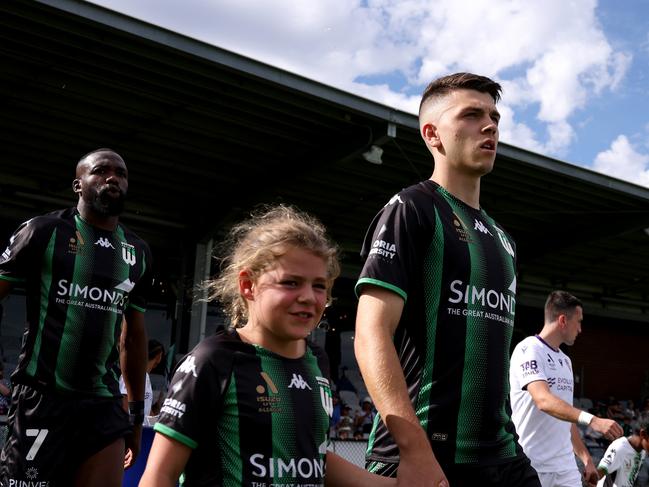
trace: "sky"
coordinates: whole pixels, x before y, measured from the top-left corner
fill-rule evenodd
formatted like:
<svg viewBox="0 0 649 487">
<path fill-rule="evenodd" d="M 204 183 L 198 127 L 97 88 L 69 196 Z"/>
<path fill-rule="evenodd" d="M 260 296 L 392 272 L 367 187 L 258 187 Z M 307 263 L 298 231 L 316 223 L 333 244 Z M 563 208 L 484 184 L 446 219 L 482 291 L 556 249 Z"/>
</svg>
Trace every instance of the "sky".
<svg viewBox="0 0 649 487">
<path fill-rule="evenodd" d="M 422 89 L 433 79 L 453 72 L 468 71 L 488 76 L 502 83 L 500 141 L 634 183 L 649 187 L 649 0 L 216 0 L 92 0 L 102 6 L 375 101 L 407 112 L 416 113 Z"/>
</svg>

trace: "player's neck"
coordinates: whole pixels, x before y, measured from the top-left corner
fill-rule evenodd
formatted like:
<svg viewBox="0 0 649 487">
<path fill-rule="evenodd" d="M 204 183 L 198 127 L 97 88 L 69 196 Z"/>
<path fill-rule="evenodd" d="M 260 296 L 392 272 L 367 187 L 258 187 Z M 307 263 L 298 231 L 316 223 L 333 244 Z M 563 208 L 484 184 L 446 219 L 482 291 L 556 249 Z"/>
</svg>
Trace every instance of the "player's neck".
<svg viewBox="0 0 649 487">
<path fill-rule="evenodd" d="M 306 350 L 306 342 L 304 339 L 294 340 L 285 340 L 270 333 L 262 327 L 248 323 L 244 326 L 237 329 L 237 333 L 244 342 L 259 346 L 274 353 L 283 357 L 294 359 L 301 358 L 304 354 Z"/>
<path fill-rule="evenodd" d="M 88 206 L 86 205 L 80 199 L 77 209 L 82 219 L 87 223 L 98 228 L 109 231 L 113 231 L 117 228 L 119 217 L 117 216 L 103 215 L 98 213 Z"/>
<path fill-rule="evenodd" d="M 642 447 L 641 440 L 640 436 L 634 434 L 627 438 L 631 446 L 637 451 L 641 451 Z"/>
<path fill-rule="evenodd" d="M 542 340 L 555 350 L 559 350 L 562 343 L 561 337 L 556 333 L 551 328 L 546 325 L 538 335 Z"/>
<path fill-rule="evenodd" d="M 430 179 L 441 186 L 447 191 L 460 200 L 469 206 L 475 209 L 480 209 L 480 177 L 476 177 L 472 175 L 461 174 L 439 170 L 437 166 Z"/>
</svg>

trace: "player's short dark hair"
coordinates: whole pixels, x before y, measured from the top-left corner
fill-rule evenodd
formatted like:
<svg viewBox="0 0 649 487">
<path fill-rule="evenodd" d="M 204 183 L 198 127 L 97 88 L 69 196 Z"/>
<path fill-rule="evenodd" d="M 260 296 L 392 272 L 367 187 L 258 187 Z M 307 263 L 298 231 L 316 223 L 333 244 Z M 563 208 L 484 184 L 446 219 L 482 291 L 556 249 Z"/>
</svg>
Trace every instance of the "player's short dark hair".
<svg viewBox="0 0 649 487">
<path fill-rule="evenodd" d="M 444 96 L 454 91 L 461 89 L 473 90 L 484 93 L 488 93 L 492 97 L 496 103 L 500 100 L 502 88 L 500 84 L 487 77 L 470 73 L 462 72 L 445 76 L 432 81 L 423 92 L 419 108 L 420 113 L 424 103 L 430 99 Z"/>
<path fill-rule="evenodd" d="M 583 307 L 582 302 L 576 297 L 566 291 L 556 290 L 549 294 L 546 300 L 544 310 L 545 318 L 545 322 L 548 323 L 555 321 L 561 314 L 571 316 L 577 307 Z"/>
<path fill-rule="evenodd" d="M 93 150 L 85 154 L 79 159 L 78 164 L 79 164 L 85 161 L 85 159 L 92 155 L 96 153 L 103 152 L 111 152 L 116 154 L 121 158 L 117 152 L 112 149 L 108 148 L 99 148 L 94 150 Z"/>
<path fill-rule="evenodd" d="M 156 357 L 157 353 L 162 353 L 164 356 L 164 347 L 161 342 L 155 339 L 150 339 L 148 342 L 148 359 L 151 360 Z"/>
</svg>

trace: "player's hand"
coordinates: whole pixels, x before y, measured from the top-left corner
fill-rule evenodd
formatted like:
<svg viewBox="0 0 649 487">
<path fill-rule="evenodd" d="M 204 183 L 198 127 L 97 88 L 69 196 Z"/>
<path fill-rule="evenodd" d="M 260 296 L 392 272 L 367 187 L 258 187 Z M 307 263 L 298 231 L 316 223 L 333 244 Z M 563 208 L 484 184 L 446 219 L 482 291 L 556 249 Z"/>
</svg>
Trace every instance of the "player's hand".
<svg viewBox="0 0 649 487">
<path fill-rule="evenodd" d="M 588 461 L 584 466 L 584 471 L 583 473 L 585 480 L 589 487 L 596 487 L 597 483 L 599 479 L 598 473 L 596 468 L 592 461 Z"/>
<path fill-rule="evenodd" d="M 133 434 L 126 436 L 126 448 L 124 460 L 124 469 L 128 469 L 135 464 L 137 457 L 140 451 L 141 438 L 142 428 L 141 424 L 133 427 Z"/>
<path fill-rule="evenodd" d="M 623 429 L 615 420 L 602 418 L 596 416 L 591 420 L 590 427 L 594 430 L 600 432 L 606 439 L 611 440 L 617 439 L 623 435 Z"/>
<path fill-rule="evenodd" d="M 397 486 L 402 487 L 449 487 L 450 485 L 441 467 L 429 448 L 428 450 L 415 455 L 407 456 L 401 455 L 397 475 Z"/>
</svg>

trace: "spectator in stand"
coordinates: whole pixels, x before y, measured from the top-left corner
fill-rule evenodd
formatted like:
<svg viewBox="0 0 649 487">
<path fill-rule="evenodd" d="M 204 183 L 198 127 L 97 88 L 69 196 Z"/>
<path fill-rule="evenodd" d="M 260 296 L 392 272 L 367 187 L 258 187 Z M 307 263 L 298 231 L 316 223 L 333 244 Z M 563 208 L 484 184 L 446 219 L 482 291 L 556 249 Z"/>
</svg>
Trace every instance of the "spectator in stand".
<svg viewBox="0 0 649 487">
<path fill-rule="evenodd" d="M 618 421 L 618 423 L 622 424 L 624 417 L 623 408 L 620 402 L 615 399 L 612 395 L 609 400 L 607 411 L 607 417 L 614 420 Z"/>
<path fill-rule="evenodd" d="M 333 406 L 332 415 L 330 419 L 330 427 L 333 434 L 335 428 L 339 421 L 341 416 L 342 409 L 342 405 L 338 393 L 334 392 L 332 396 L 332 400 Z"/>
<path fill-rule="evenodd" d="M 648 421 L 649 419 L 649 398 L 645 398 L 644 404 L 642 408 L 639 412 L 639 420 L 642 421 Z"/>
<path fill-rule="evenodd" d="M 340 420 L 337 422 L 336 429 L 338 438 L 342 439 L 346 439 L 351 438 L 353 432 L 354 420 L 351 416 L 351 407 L 345 403 L 342 408 Z"/>
<path fill-rule="evenodd" d="M 637 418 L 638 412 L 636 408 L 635 409 L 635 404 L 633 400 L 629 399 L 630 400 L 627 400 L 623 410 L 623 413 L 627 416 L 633 420 Z"/>
<path fill-rule="evenodd" d="M 354 422 L 355 432 L 360 434 L 361 438 L 367 438 L 372 428 L 374 420 L 376 414 L 374 410 L 371 398 L 368 396 L 363 399 L 361 406 L 361 410 L 356 415 Z"/>
</svg>

